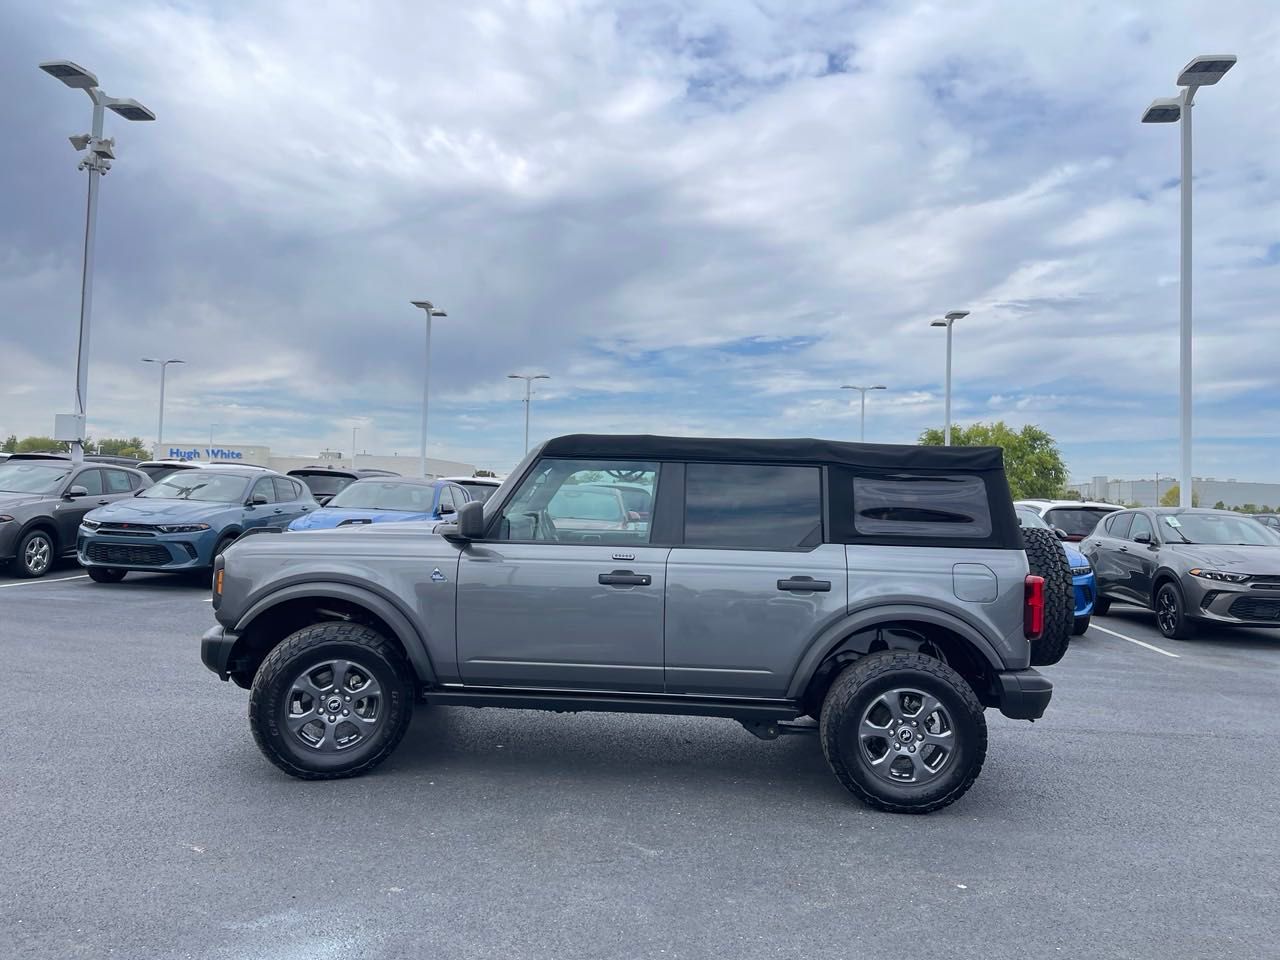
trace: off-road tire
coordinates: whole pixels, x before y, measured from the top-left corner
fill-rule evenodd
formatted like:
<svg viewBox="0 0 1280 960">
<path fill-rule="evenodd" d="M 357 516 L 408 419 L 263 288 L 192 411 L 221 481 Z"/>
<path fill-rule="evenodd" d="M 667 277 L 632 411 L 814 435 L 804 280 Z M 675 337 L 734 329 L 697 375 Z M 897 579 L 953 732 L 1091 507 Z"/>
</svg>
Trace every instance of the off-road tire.
<svg viewBox="0 0 1280 960">
<path fill-rule="evenodd" d="M 251 730 L 261 752 L 281 770 L 304 781 L 355 777 L 374 768 L 392 753 L 407 730 L 413 710 L 414 673 L 398 647 L 375 630 L 361 624 L 339 621 L 318 623 L 295 632 L 270 651 L 257 670 L 251 687 L 249 713 Z M 336 658 L 354 661 L 370 674 L 384 693 L 386 709 L 374 733 L 348 749 L 324 754 L 302 743 L 284 724 L 291 689 L 296 679 L 309 668 Z"/>
<path fill-rule="evenodd" d="M 1092 610 L 1092 615 L 1107 616 L 1111 607 L 1111 599 L 1098 593 L 1095 598 Z"/>
<path fill-rule="evenodd" d="M 43 577 L 52 569 L 58 557 L 57 548 L 53 536 L 44 529 L 37 528 L 28 532 L 19 539 L 15 556 L 11 563 L 11 568 L 16 576 L 32 579 Z"/>
<path fill-rule="evenodd" d="M 1186 604 L 1181 590 L 1173 580 L 1165 580 L 1155 594 L 1153 607 L 1156 613 L 1157 628 L 1163 636 L 1169 639 L 1190 640 L 1196 636 L 1196 624 L 1186 615 Z M 1162 608 L 1164 601 L 1172 604 L 1173 616 L 1172 622 L 1168 620 Z"/>
<path fill-rule="evenodd" d="M 118 583 L 125 578 L 127 571 L 116 568 L 104 567 L 87 567 L 86 570 L 88 575 L 93 582 L 107 584 Z"/>
<path fill-rule="evenodd" d="M 1088 629 L 1091 623 L 1091 615 L 1086 615 L 1074 618 L 1074 625 L 1072 631 L 1072 636 L 1079 636 L 1084 634 Z"/>
<path fill-rule="evenodd" d="M 1032 666 L 1044 666 L 1058 663 L 1067 651 L 1074 623 L 1074 592 L 1069 564 L 1061 543 L 1052 531 L 1038 528 L 1024 528 L 1022 532 L 1031 574 L 1044 578 L 1044 623 L 1041 637 L 1031 641 L 1030 662 Z"/>
<path fill-rule="evenodd" d="M 821 713 L 819 733 L 823 753 L 833 773 L 847 789 L 867 805 L 886 812 L 921 814 L 935 811 L 959 799 L 972 785 L 982 769 L 987 747 L 987 728 L 981 703 L 966 680 L 941 661 L 924 654 L 901 651 L 885 651 L 862 658 L 844 669 L 829 687 Z M 904 687 L 915 688 L 936 698 L 950 716 L 956 748 L 937 778 L 924 784 L 890 783 L 875 773 L 857 734 L 864 714 L 885 692 Z"/>
</svg>

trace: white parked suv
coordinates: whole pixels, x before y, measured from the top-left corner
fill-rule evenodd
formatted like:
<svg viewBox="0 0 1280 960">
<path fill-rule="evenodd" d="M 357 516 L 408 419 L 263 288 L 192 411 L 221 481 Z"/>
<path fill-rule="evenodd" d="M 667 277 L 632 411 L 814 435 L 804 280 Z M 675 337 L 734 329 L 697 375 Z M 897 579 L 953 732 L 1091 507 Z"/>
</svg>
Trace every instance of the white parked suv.
<svg viewBox="0 0 1280 960">
<path fill-rule="evenodd" d="M 1071 542 L 1080 542 L 1090 534 L 1105 515 L 1123 509 L 1117 505 L 1103 502 L 1068 500 L 1027 499 L 1014 502 L 1019 506 L 1024 506 L 1034 511 L 1053 528 L 1062 529 L 1067 535 L 1065 539 Z"/>
</svg>

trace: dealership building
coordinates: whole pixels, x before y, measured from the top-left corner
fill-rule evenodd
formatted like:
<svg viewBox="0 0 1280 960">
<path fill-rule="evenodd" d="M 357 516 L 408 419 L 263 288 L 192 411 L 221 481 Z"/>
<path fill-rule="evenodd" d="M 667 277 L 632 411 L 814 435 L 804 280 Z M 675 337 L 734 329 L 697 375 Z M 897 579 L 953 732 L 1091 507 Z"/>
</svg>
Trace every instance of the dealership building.
<svg viewBox="0 0 1280 960">
<path fill-rule="evenodd" d="M 275 454 L 268 446 L 239 444 L 167 443 L 155 450 L 156 459 L 177 459 L 208 462 L 242 463 L 270 468 L 282 472 L 304 467 L 321 466 L 337 469 L 373 469 L 386 470 L 405 476 L 418 476 L 420 472 L 420 459 L 416 456 L 384 456 L 363 454 L 345 457 L 341 451 L 324 450 L 319 455 L 310 457 Z M 428 457 L 427 472 L 431 477 L 471 477 L 478 469 L 474 464 Z"/>
<path fill-rule="evenodd" d="M 1094 477 L 1090 482 L 1073 484 L 1069 487 L 1083 498 L 1121 504 L 1135 503 L 1142 506 L 1155 506 L 1171 487 L 1177 485 L 1176 478 L 1164 476 L 1157 479 L 1128 480 L 1114 479 L 1103 475 Z M 1211 507 L 1220 501 L 1228 508 L 1252 504 L 1259 507 L 1280 508 L 1280 483 L 1243 482 L 1235 479 L 1197 478 L 1193 478 L 1193 491 L 1201 507 Z"/>
</svg>

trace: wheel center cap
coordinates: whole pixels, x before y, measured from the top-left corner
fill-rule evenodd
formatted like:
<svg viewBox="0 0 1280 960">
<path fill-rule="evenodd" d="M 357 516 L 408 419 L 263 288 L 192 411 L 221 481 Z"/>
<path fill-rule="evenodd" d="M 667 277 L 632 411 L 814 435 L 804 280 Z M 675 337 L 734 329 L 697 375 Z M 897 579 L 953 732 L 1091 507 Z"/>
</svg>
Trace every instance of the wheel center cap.
<svg viewBox="0 0 1280 960">
<path fill-rule="evenodd" d="M 904 727 L 898 731 L 899 739 L 904 743 L 910 742 L 913 738 L 913 733 L 911 729 Z"/>
<path fill-rule="evenodd" d="M 336 713 L 340 711 L 342 707 L 342 700 L 335 696 L 328 700 L 326 705 L 328 713 Z"/>
</svg>

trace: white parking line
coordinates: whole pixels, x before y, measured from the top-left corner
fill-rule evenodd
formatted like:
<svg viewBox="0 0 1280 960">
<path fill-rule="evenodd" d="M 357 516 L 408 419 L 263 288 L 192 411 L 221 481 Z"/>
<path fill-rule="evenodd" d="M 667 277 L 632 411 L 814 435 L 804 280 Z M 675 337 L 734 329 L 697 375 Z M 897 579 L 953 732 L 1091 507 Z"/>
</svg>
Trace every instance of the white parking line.
<svg viewBox="0 0 1280 960">
<path fill-rule="evenodd" d="M 1168 657 L 1178 659 L 1181 655 L 1170 652 L 1151 644 L 1100 626 L 1096 624 L 1091 624 L 1089 630 L 1096 630 L 1127 641 Z"/>
<path fill-rule="evenodd" d="M 0 584 L 0 589 L 14 587 L 36 585 L 70 581 L 89 578 L 87 574 L 83 575 L 50 579 L 32 579 L 19 582 L 4 584 Z"/>
</svg>

